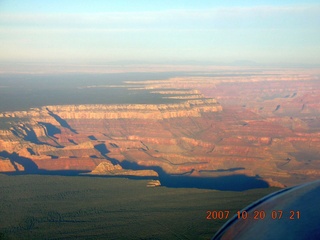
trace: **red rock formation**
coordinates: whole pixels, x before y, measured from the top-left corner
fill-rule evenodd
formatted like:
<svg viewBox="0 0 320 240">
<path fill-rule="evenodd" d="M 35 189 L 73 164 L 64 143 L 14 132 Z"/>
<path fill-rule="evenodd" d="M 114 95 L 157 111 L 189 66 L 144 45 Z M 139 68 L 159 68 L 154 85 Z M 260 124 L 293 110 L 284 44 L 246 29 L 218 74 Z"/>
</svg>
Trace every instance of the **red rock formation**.
<svg viewBox="0 0 320 240">
<path fill-rule="evenodd" d="M 11 129 L 0 130 L 0 148 L 10 153 L 15 152 L 34 161 L 40 169 L 57 170 L 69 169 L 91 171 L 95 174 L 124 174 L 125 170 L 106 162 L 106 157 L 120 163 L 127 161 L 141 166 L 160 167 L 168 174 L 191 174 L 195 176 L 215 177 L 236 174 L 254 176 L 258 175 L 272 186 L 292 185 L 319 177 L 320 167 L 317 163 L 320 158 L 320 118 L 320 84 L 314 75 L 305 73 L 281 73 L 277 71 L 249 76 L 231 76 L 178 78 L 161 81 L 153 81 L 139 82 L 139 86 L 144 85 L 143 89 L 152 89 L 165 97 L 174 95 L 178 98 L 188 100 L 175 104 L 89 105 L 48 106 L 27 111 L 1 113 L 0 116 L 11 122 Z M 50 123 L 61 132 L 49 136 L 47 127 L 39 122 Z M 70 127 L 61 125 L 50 112 L 65 120 Z M 1 163 L 7 166 L 0 169 L 13 169 L 6 163 Z M 308 158 L 302 159 L 303 153 L 309 153 Z M 105 146 L 105 153 L 96 146 Z M 138 172 L 132 174 L 152 174 L 149 172 Z M 31 139 L 33 132 L 37 141 Z M 219 102 L 210 98 L 216 98 Z"/>
<path fill-rule="evenodd" d="M 15 166 L 12 164 L 10 160 L 0 159 L 0 172 L 14 172 L 18 170 L 19 171 L 24 171 L 24 167 L 21 165 L 17 163 L 15 163 Z"/>
<path fill-rule="evenodd" d="M 112 163 L 108 162 L 102 162 L 89 174 L 100 175 L 111 175 L 130 176 L 143 176 L 154 177 L 158 177 L 158 173 L 152 170 L 127 170 L 123 169 L 120 165 L 113 165 Z"/>
</svg>

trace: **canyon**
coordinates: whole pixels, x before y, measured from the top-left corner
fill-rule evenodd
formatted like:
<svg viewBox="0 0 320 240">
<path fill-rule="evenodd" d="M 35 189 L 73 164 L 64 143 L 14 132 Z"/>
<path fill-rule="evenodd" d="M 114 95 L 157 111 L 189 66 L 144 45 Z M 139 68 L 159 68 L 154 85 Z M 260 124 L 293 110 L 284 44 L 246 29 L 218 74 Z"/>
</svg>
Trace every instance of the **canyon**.
<svg viewBox="0 0 320 240">
<path fill-rule="evenodd" d="M 49 171 L 77 171 L 82 174 L 96 175 L 148 177 L 160 180 L 162 186 L 166 184 L 166 177 L 173 181 L 186 178 L 198 181 L 212 179 L 225 179 L 235 176 L 244 177 L 265 186 L 286 187 L 320 178 L 320 72 L 312 69 L 284 70 L 277 69 L 258 71 L 253 69 L 231 74 L 207 74 L 169 78 L 162 80 L 126 81 L 120 85 L 108 84 L 82 86 L 82 89 L 96 89 L 109 91 L 120 86 L 135 94 L 145 91 L 160 98 L 173 101 L 164 103 L 98 104 L 79 104 L 47 105 L 16 111 L 5 111 L 0 113 L 0 172 L 14 173 Z M 167 180 L 168 185 L 173 184 Z"/>
</svg>

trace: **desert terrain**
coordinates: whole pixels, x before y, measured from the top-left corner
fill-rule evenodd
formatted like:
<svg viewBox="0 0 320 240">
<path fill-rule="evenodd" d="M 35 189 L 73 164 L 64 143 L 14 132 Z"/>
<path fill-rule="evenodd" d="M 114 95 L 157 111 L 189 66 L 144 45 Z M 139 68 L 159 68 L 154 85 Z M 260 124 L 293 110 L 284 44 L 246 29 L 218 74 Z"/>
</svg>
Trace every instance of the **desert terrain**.
<svg viewBox="0 0 320 240">
<path fill-rule="evenodd" d="M 147 93 L 148 98 L 157 98 L 157 102 L 140 101 L 139 103 L 107 103 L 81 104 L 68 101 L 64 104 L 52 104 L 37 106 L 15 111 L 1 111 L 0 116 L 0 173 L 42 173 L 54 171 L 74 171 L 80 174 L 138 176 L 159 179 L 163 186 L 208 188 L 224 190 L 241 190 L 271 186 L 280 187 L 290 186 L 318 179 L 320 175 L 320 100 L 320 86 L 319 71 L 311 69 L 238 69 L 229 73 L 229 71 L 192 73 L 155 80 L 126 81 L 109 83 L 101 81 L 97 84 L 90 84 L 90 80 L 71 89 L 69 94 L 76 94 L 76 91 L 96 91 L 107 99 L 109 93 L 115 90 L 124 89 L 131 95 Z M 69 95 L 63 95 L 66 100 Z"/>
</svg>

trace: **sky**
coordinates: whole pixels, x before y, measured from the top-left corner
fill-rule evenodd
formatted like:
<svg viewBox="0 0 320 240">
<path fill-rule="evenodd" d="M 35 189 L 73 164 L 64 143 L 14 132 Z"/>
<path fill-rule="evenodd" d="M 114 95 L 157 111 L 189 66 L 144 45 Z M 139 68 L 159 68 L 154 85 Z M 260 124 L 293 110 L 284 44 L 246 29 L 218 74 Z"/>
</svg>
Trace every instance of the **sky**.
<svg viewBox="0 0 320 240">
<path fill-rule="evenodd" d="M 224 1 L 204 0 L 200 1 L 180 0 L 146 0 L 128 1 L 120 0 L 114 1 L 90 0 L 86 1 L 64 0 L 0 0 L 0 62 L 10 63 L 31 62 L 47 62 L 95 64 L 116 63 L 128 64 L 143 63 L 164 63 L 169 64 L 183 63 L 230 64 L 244 62 L 262 64 L 315 65 L 320 67 L 320 4 L 319 0 L 237 1 Z"/>
</svg>

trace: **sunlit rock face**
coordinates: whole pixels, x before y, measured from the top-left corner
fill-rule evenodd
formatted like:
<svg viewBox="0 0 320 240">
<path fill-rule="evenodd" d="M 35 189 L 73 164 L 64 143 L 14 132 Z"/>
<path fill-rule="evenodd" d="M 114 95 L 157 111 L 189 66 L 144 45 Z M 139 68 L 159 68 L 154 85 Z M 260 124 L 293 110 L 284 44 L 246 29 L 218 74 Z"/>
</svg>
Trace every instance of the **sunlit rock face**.
<svg viewBox="0 0 320 240">
<path fill-rule="evenodd" d="M 128 88 L 134 89 L 149 90 L 154 94 L 159 94 L 166 99 L 173 99 L 177 102 L 162 104 L 126 104 L 50 105 L 23 111 L 5 112 L 0 113 L 0 119 L 5 125 L 0 130 L 0 171 L 25 171 L 25 158 L 33 162 L 38 169 L 53 170 L 76 170 L 102 174 L 113 174 L 105 166 L 111 163 L 114 167 L 118 165 L 125 171 L 150 170 L 163 174 L 187 176 L 197 179 L 201 178 L 206 179 L 239 175 L 264 181 L 269 186 L 285 187 L 320 178 L 320 105 L 320 85 L 314 74 L 273 72 L 269 73 L 254 74 L 249 77 L 222 76 L 210 77 L 191 77 L 177 78 L 160 81 L 128 82 Z M 131 173 L 143 175 L 155 175 L 149 172 Z M 12 153 L 18 154 L 13 160 Z M 21 164 L 15 166 L 11 163 Z"/>
<path fill-rule="evenodd" d="M 7 172 L 22 171 L 24 170 L 23 166 L 17 163 L 13 163 L 9 160 L 3 159 L 0 158 L 0 172 Z"/>
<path fill-rule="evenodd" d="M 122 168 L 119 164 L 114 165 L 110 162 L 101 162 L 91 173 L 91 174 L 96 175 L 110 175 L 115 176 L 113 175 L 122 176 L 141 176 L 154 177 L 158 177 L 158 173 L 152 170 L 126 170 Z"/>
<path fill-rule="evenodd" d="M 60 117 L 64 119 L 160 119 L 166 119 L 182 117 L 200 117 L 202 112 L 217 112 L 222 110 L 221 105 L 217 103 L 217 101 L 213 99 L 198 99 L 194 100 L 188 100 L 184 102 L 175 104 L 149 104 L 103 105 L 92 105 L 52 106 L 46 107 L 54 112 L 58 112 Z"/>
</svg>

